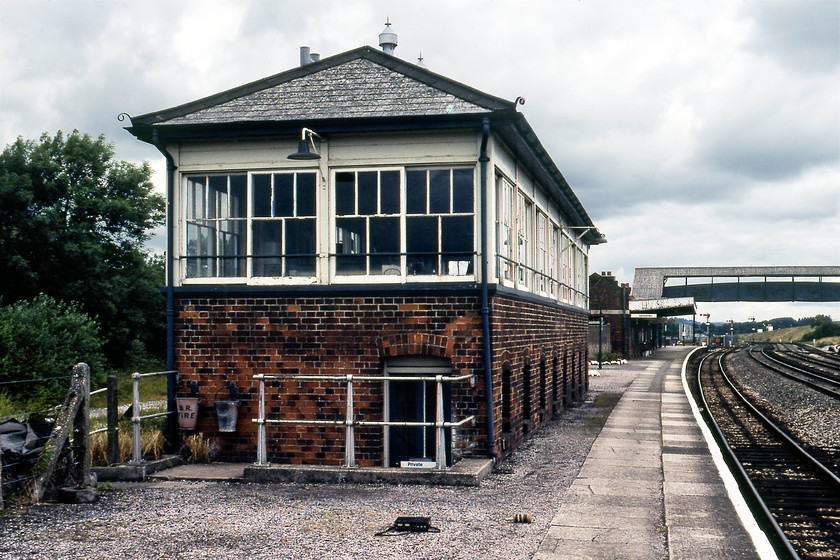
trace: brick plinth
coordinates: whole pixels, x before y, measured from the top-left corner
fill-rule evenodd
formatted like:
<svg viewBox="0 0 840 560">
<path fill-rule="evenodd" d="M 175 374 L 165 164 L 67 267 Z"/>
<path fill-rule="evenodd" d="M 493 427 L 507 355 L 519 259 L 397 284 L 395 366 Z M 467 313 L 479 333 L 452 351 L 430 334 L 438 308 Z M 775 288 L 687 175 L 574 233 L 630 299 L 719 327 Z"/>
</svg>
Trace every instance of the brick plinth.
<svg viewBox="0 0 840 560">
<path fill-rule="evenodd" d="M 451 404 L 453 421 L 475 414 L 476 424 L 452 430 L 452 458 L 487 456 L 487 429 L 480 299 L 473 295 L 326 297 L 281 296 L 204 296 L 183 295 L 176 300 L 175 335 L 176 368 L 180 374 L 179 396 L 187 396 L 189 382 L 198 381 L 200 402 L 197 430 L 209 438 L 219 458 L 232 461 L 256 460 L 259 387 L 254 374 L 278 375 L 282 378 L 266 380 L 266 416 L 270 419 L 300 419 L 343 422 L 346 412 L 346 382 L 337 380 L 295 379 L 292 375 L 325 376 L 382 375 L 384 359 L 402 356 L 423 356 L 448 359 L 454 375 L 474 374 L 476 380 L 452 383 Z M 586 389 L 586 312 L 497 296 L 492 299 L 493 393 L 496 449 L 499 454 L 518 445 L 528 433 L 549 419 L 552 411 L 582 397 Z M 345 429 L 343 425 L 267 424 L 267 458 L 273 463 L 339 465 L 345 461 Z M 362 421 L 384 421 L 384 390 L 382 381 L 354 381 L 354 417 Z M 360 466 L 383 466 L 385 442 L 381 426 L 355 428 L 355 458 Z M 237 387 L 238 421 L 236 432 L 219 432 L 213 402 L 230 398 L 228 387 L 232 381 Z"/>
</svg>

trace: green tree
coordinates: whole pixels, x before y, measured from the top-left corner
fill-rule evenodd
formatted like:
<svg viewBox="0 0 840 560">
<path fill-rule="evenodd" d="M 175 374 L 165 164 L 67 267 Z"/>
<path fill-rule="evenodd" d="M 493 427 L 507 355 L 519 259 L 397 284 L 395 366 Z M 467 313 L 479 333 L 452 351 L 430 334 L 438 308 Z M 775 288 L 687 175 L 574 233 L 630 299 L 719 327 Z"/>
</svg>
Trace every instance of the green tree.
<svg viewBox="0 0 840 560">
<path fill-rule="evenodd" d="M 136 165 L 115 159 L 113 146 L 102 135 L 97 138 L 75 131 L 66 137 L 60 131 L 53 137 L 45 134 L 37 141 L 19 138 L 0 153 L 0 260 L 4 268 L 0 291 L 3 302 L 8 304 L 44 293 L 63 301 L 79 301 L 81 311 L 97 318 L 105 340 L 104 353 L 112 365 L 123 366 L 129 347 L 137 348 L 138 341 L 154 352 L 162 352 L 164 327 L 164 300 L 159 291 L 163 278 L 160 260 L 145 255 L 143 245 L 153 228 L 163 223 L 165 200 L 153 192 L 150 164 Z"/>
<path fill-rule="evenodd" d="M 830 338 L 828 337 L 840 336 L 840 323 L 833 322 L 830 316 L 818 314 L 813 319 L 811 323 L 813 330 L 802 337 L 802 341 L 809 341 L 815 339 Z"/>
<path fill-rule="evenodd" d="M 91 367 L 92 383 L 104 380 L 102 345 L 96 321 L 80 311 L 77 304 L 65 304 L 41 293 L 31 301 L 22 301 L 0 308 L 0 382 L 39 380 L 32 383 L 15 383 L 2 386 L 5 392 L 18 402 L 37 403 L 33 405 L 53 404 L 65 394 L 69 385 L 67 379 L 49 379 L 71 375 L 73 366 L 82 361 Z"/>
</svg>

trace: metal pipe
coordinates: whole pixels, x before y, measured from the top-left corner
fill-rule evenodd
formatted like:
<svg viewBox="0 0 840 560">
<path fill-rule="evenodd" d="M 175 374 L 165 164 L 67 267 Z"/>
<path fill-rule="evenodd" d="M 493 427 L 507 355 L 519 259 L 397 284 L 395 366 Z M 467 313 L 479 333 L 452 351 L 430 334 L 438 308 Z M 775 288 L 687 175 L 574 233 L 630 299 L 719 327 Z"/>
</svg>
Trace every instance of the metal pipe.
<svg viewBox="0 0 840 560">
<path fill-rule="evenodd" d="M 137 373 L 133 374 L 135 375 L 139 378 L 157 376 L 165 375 L 169 375 L 174 373 L 178 373 L 175 371 L 161 371 L 161 372 Z"/>
<path fill-rule="evenodd" d="M 352 426 L 388 426 L 411 427 L 438 427 L 438 422 L 415 422 L 403 421 L 399 422 L 389 421 L 354 421 Z M 266 419 L 264 423 L 271 424 L 286 424 L 317 425 L 347 426 L 347 420 L 316 420 L 294 419 Z M 475 417 L 476 416 L 472 415 L 457 422 L 442 422 L 443 428 L 460 427 L 468 423 L 474 423 Z M 255 418 L 252 422 L 259 422 Z"/>
<path fill-rule="evenodd" d="M 257 375 L 256 378 L 259 378 L 259 382 L 258 437 L 257 465 L 267 465 L 267 455 L 266 436 L 265 425 L 266 421 L 265 412 L 265 375 Z"/>
<path fill-rule="evenodd" d="M 355 454 L 354 412 L 353 405 L 354 396 L 353 393 L 353 375 L 349 373 L 346 377 L 347 383 L 347 401 L 345 423 L 346 423 L 345 446 L 345 467 L 356 467 Z"/>
<path fill-rule="evenodd" d="M 160 140 L 158 129 L 153 129 L 152 134 L 152 143 L 166 159 L 167 165 L 167 180 L 166 221 L 167 240 L 166 259 L 166 296 L 167 300 L 166 309 L 167 348 L 167 369 L 172 372 L 175 368 L 174 349 L 174 273 L 173 269 L 174 261 L 174 175 L 176 167 L 174 159 Z M 176 373 L 169 376 L 167 387 L 167 406 L 169 411 L 176 412 Z M 177 447 L 179 435 L 174 416 L 168 421 L 167 439 L 170 446 Z"/>
<path fill-rule="evenodd" d="M 480 167 L 481 240 L 481 311 L 484 371 L 485 375 L 487 438 L 488 455 L 495 459 L 497 455 L 495 447 L 494 407 L 492 374 L 492 354 L 490 326 L 490 313 L 488 287 L 488 215 L 487 192 L 488 188 L 487 179 L 487 164 L 489 160 L 487 153 L 487 148 L 490 132 L 490 118 L 484 117 L 482 121 L 482 134 L 479 159 Z"/>
<path fill-rule="evenodd" d="M 443 469 L 446 467 L 446 455 L 445 436 L 443 406 L 443 384 L 441 376 L 437 376 L 436 385 L 436 468 Z"/>
<path fill-rule="evenodd" d="M 254 375 L 255 379 L 259 377 L 266 379 L 288 379 L 311 380 L 334 381 L 346 381 L 347 375 L 338 376 L 324 375 L 310 375 L 306 374 L 300 375 L 293 374 L 277 375 L 261 375 Z M 353 375 L 353 381 L 360 381 L 381 382 L 396 381 L 437 381 L 437 376 L 416 376 L 409 377 L 391 376 L 387 377 L 377 376 L 361 376 Z M 443 382 L 448 382 L 460 381 L 473 378 L 472 374 L 458 376 L 441 376 Z"/>
<path fill-rule="evenodd" d="M 142 459 L 141 453 L 140 412 L 139 389 L 139 384 L 140 374 L 135 372 L 132 376 L 133 395 L 132 393 L 132 422 L 133 426 L 132 439 L 132 462 L 139 463 Z"/>
</svg>

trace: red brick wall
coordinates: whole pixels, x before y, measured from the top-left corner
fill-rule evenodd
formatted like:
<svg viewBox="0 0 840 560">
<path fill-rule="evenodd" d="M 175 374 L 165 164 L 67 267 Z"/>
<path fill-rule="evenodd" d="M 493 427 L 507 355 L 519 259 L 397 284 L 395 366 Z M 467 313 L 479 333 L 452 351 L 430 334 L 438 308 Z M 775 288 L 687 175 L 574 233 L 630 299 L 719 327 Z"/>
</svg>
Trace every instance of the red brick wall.
<svg viewBox="0 0 840 560">
<path fill-rule="evenodd" d="M 587 360 L 588 312 L 554 305 L 544 305 L 507 298 L 495 297 L 492 306 L 494 363 L 494 396 L 497 430 L 500 434 L 504 423 L 510 429 L 497 440 L 499 453 L 505 453 L 519 446 L 528 433 L 550 420 L 554 413 L 579 400 L 588 389 Z M 503 419 L 502 370 L 507 367 L 511 370 L 510 421 Z M 526 387 L 530 404 L 530 414 L 526 413 Z M 557 385 L 557 400 L 553 399 L 555 378 Z M 525 380 L 526 370 L 530 375 L 530 383 Z M 544 386 L 546 396 L 540 397 Z M 544 364 L 544 381 L 541 370 Z M 539 407 L 544 400 L 545 408 Z"/>
<path fill-rule="evenodd" d="M 253 374 L 381 375 L 383 358 L 405 355 L 423 355 L 450 358 L 454 375 L 474 373 L 477 383 L 457 382 L 452 385 L 452 420 L 476 414 L 476 425 L 453 431 L 453 458 L 472 455 L 485 456 L 487 447 L 481 321 L 477 296 L 388 296 L 379 297 L 181 297 L 176 301 L 175 336 L 176 369 L 181 373 L 179 396 L 186 396 L 188 383 L 195 379 L 199 385 L 200 407 L 197 429 L 210 438 L 221 459 L 237 461 L 255 461 L 259 389 Z M 586 387 L 586 313 L 514 300 L 496 295 L 492 303 L 494 395 L 498 453 L 519 445 L 527 433 L 550 419 L 554 356 L 559 359 L 558 371 L 562 371 L 564 355 L 569 361 L 566 387 L 559 389 L 567 403 L 580 398 Z M 345 383 L 284 378 L 266 381 L 266 418 L 344 420 L 346 401 Z M 266 425 L 269 461 L 278 463 L 343 465 L 345 430 L 339 426 Z M 354 413 L 358 420 L 383 421 L 383 387 L 381 382 L 355 382 L 354 387 Z M 356 462 L 363 466 L 380 466 L 383 461 L 383 439 L 381 427 L 356 428 Z M 228 398 L 227 386 L 232 380 L 238 386 L 240 406 L 236 433 L 219 433 L 212 402 Z M 501 374 L 503 362 L 509 362 L 513 376 L 511 400 L 514 418 L 503 447 L 501 432 Z M 522 369 L 530 363 L 532 418 L 522 419 Z M 547 410 L 540 410 L 540 359 L 546 359 L 545 381 Z"/>
</svg>

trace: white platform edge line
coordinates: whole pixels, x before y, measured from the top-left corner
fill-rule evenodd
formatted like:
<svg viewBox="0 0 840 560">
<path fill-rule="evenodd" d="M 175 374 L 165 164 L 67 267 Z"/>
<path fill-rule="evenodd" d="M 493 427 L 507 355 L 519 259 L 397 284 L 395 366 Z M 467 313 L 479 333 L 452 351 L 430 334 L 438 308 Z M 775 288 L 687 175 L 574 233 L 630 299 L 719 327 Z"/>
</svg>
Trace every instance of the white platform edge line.
<svg viewBox="0 0 840 560">
<path fill-rule="evenodd" d="M 681 369 L 681 377 L 683 388 L 694 416 L 706 442 L 715 465 L 727 491 L 728 496 L 740 519 L 755 546 L 757 552 L 762 560 L 778 560 L 778 557 L 764 532 L 762 531 L 745 501 L 734 477 L 723 459 L 722 453 L 710 430 L 701 417 L 698 407 L 689 389 L 686 378 L 686 366 L 691 356 L 702 348 L 696 348 L 686 356 Z"/>
</svg>

